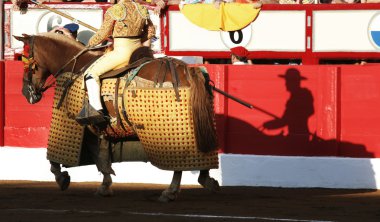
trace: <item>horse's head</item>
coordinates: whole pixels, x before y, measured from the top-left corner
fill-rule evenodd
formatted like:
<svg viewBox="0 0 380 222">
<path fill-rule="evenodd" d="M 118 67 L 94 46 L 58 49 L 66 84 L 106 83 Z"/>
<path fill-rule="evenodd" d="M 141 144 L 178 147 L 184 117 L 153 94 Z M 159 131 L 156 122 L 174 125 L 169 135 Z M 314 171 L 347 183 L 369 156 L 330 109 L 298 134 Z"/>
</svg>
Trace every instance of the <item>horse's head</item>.
<svg viewBox="0 0 380 222">
<path fill-rule="evenodd" d="M 73 57 L 85 47 L 82 44 L 74 40 L 63 35 L 52 33 L 43 33 L 38 35 L 29 35 L 23 34 L 23 36 L 13 36 L 18 40 L 23 42 L 24 44 L 22 56 L 22 60 L 24 65 L 23 84 L 22 92 L 29 103 L 33 104 L 39 102 L 43 92 L 49 88 L 54 83 L 46 84 L 46 81 L 51 74 L 55 77 L 61 73 L 69 71 L 77 71 L 94 58 L 98 54 L 90 52 L 84 55 L 77 60 L 73 61 Z M 70 66 L 64 66 L 64 64 L 71 61 Z"/>
<path fill-rule="evenodd" d="M 42 97 L 42 93 L 47 89 L 44 87 L 46 80 L 50 74 L 49 70 L 42 64 L 44 64 L 39 57 L 36 52 L 35 45 L 35 36 L 31 36 L 24 34 L 21 36 L 13 36 L 18 40 L 23 42 L 24 44 L 22 56 L 22 59 L 24 66 L 23 82 L 22 93 L 30 104 L 34 104 L 40 101 Z"/>
</svg>

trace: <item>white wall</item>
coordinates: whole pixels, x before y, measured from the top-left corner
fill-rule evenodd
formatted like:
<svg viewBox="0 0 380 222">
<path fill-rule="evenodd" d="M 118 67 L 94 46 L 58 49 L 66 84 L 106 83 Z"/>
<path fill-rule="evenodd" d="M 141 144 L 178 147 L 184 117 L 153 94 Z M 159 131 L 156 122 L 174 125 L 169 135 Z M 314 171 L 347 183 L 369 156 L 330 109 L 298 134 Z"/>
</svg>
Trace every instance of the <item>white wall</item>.
<svg viewBox="0 0 380 222">
<path fill-rule="evenodd" d="M 220 154 L 220 167 L 216 170 L 211 170 L 211 174 L 222 186 L 255 186 L 308 188 L 312 187 L 331 188 L 346 188 L 357 189 L 361 188 L 376 189 L 380 189 L 380 159 L 352 158 L 320 157 L 290 157 L 248 155 Z M 54 177 L 50 172 L 50 166 L 46 156 L 46 148 L 28 148 L 2 147 L 0 150 L 0 180 L 21 180 L 44 181 L 54 181 Z M 127 183 L 140 183 L 169 184 L 172 176 L 172 172 L 160 170 L 148 163 L 132 162 L 127 163 L 125 162 L 112 165 L 117 175 L 113 177 L 114 182 Z M 66 169 L 71 176 L 71 181 L 76 182 L 93 181 L 102 182 L 102 176 L 93 164 L 92 166 L 78 167 Z M 182 179 L 182 184 L 197 184 L 198 172 L 189 171 L 184 173 Z"/>
</svg>

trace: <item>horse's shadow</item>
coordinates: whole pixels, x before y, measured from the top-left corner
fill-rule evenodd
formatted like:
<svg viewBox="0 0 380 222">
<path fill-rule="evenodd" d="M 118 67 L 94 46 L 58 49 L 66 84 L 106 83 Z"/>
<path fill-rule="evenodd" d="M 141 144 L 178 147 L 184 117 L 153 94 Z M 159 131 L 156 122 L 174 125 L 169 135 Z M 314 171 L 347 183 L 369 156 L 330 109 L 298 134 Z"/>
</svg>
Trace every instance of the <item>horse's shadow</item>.
<svg viewBox="0 0 380 222">
<path fill-rule="evenodd" d="M 228 153 L 230 147 L 242 154 L 274 155 L 287 156 L 339 156 L 341 152 L 339 151 L 343 149 L 354 151 L 355 154 L 361 157 L 367 157 L 369 158 L 374 157 L 373 153 L 367 151 L 365 145 L 355 143 L 348 141 L 340 141 L 336 139 L 324 139 L 315 134 L 309 134 L 309 139 L 305 141 L 303 136 L 300 140 L 296 137 L 282 133 L 275 135 L 267 134 L 265 130 L 260 127 L 253 126 L 249 123 L 237 118 L 231 117 L 227 117 L 224 121 L 227 126 L 228 131 L 226 137 L 228 138 L 224 142 L 225 146 L 224 148 Z M 217 119 L 225 118 L 217 114 Z"/>
</svg>

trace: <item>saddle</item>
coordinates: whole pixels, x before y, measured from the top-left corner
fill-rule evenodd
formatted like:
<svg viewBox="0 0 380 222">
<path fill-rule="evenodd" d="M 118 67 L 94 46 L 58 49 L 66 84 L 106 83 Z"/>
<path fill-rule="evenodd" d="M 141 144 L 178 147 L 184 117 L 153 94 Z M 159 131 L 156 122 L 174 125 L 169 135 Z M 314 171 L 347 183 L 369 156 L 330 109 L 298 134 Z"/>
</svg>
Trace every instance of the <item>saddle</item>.
<svg viewBox="0 0 380 222">
<path fill-rule="evenodd" d="M 100 131 L 106 128 L 110 120 L 110 118 L 108 114 L 102 111 L 98 111 L 93 108 L 89 103 L 87 99 L 84 98 L 83 107 L 79 114 L 74 118 L 81 126 L 87 125 L 91 125 L 96 126 Z M 116 78 L 124 76 L 132 70 L 142 66 L 144 64 L 149 62 L 153 59 L 145 57 L 133 63 L 119 69 L 112 70 L 100 76 L 100 81 L 109 78 Z M 86 69 L 81 69 L 82 75 Z M 90 63 L 86 68 L 92 64 Z"/>
</svg>

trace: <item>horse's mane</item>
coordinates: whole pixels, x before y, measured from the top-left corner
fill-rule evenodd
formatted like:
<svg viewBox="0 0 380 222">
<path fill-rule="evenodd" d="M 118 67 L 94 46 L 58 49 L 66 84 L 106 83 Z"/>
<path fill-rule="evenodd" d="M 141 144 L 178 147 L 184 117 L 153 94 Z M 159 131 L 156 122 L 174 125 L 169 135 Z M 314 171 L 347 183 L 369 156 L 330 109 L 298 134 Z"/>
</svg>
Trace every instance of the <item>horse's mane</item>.
<svg viewBox="0 0 380 222">
<path fill-rule="evenodd" d="M 42 53 L 46 59 L 52 55 L 45 53 L 47 52 L 52 52 L 58 50 L 58 54 L 55 55 L 56 60 L 67 61 L 77 55 L 81 51 L 86 48 L 83 44 L 75 40 L 61 34 L 53 33 L 41 33 L 35 36 L 35 43 L 39 42 L 39 44 L 34 44 L 38 47 L 42 47 L 39 52 Z M 87 51 L 84 56 L 87 58 L 94 58 L 104 53 L 100 51 Z M 49 60 L 47 61 L 51 61 L 50 57 Z"/>
<path fill-rule="evenodd" d="M 63 68 L 65 72 L 66 71 L 71 71 L 78 72 L 87 64 L 92 61 L 97 57 L 104 53 L 100 51 L 83 51 L 85 53 L 80 53 L 81 51 L 87 49 L 84 45 L 77 41 L 61 34 L 53 33 L 41 33 L 31 37 L 32 42 L 28 42 L 33 45 L 34 58 L 38 62 L 41 67 L 45 67 L 50 73 L 54 73 L 58 71 Z M 74 57 L 78 59 L 70 66 L 65 65 L 69 62 L 73 61 Z"/>
<path fill-rule="evenodd" d="M 75 49 L 80 50 L 84 48 L 85 48 L 85 46 L 79 42 L 66 36 L 62 34 L 52 33 L 46 32 L 48 33 L 43 33 L 36 35 L 43 38 L 47 38 L 52 40 L 52 41 L 64 44 L 66 47 L 70 47 L 70 49 Z"/>
<path fill-rule="evenodd" d="M 60 34 L 47 32 L 45 33 L 41 33 L 35 36 L 46 40 L 46 42 L 50 41 L 54 43 L 53 46 L 56 47 L 57 45 L 61 45 L 63 46 L 69 51 L 74 52 L 72 51 L 78 52 L 84 49 L 85 47 L 83 44 L 77 41 L 62 34 Z M 99 51 L 90 51 L 86 52 L 95 56 L 103 54 L 103 52 L 98 50 Z M 49 47 L 47 44 L 46 47 Z"/>
</svg>

